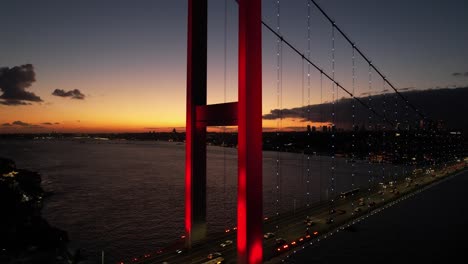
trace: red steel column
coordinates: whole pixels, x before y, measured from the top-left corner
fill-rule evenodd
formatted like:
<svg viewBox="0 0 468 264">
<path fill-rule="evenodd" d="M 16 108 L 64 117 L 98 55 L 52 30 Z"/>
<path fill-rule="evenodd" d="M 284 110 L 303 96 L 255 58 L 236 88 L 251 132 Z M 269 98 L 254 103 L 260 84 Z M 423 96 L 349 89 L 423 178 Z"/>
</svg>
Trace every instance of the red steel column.
<svg viewBox="0 0 468 264">
<path fill-rule="evenodd" d="M 239 0 L 239 22 L 238 95 L 239 99 L 238 106 L 238 208 L 237 213 L 238 231 L 238 263 L 261 263 L 263 250 L 263 234 L 262 230 L 263 220 L 262 195 L 262 46 L 261 15 L 261 0 Z"/>
<path fill-rule="evenodd" d="M 185 181 L 185 228 L 187 245 L 190 249 L 192 242 L 202 239 L 206 236 L 206 126 L 197 122 L 196 111 L 196 106 L 206 105 L 207 91 L 206 87 L 207 79 L 207 0 L 188 0 L 188 39 L 187 62 L 187 101 L 186 124 L 186 158 Z"/>
</svg>

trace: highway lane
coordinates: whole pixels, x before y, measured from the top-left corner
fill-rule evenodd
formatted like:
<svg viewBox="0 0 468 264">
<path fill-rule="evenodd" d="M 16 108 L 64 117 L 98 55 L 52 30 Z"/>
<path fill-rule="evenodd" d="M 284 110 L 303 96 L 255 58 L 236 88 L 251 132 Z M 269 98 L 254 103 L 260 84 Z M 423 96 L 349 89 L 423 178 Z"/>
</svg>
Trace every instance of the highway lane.
<svg viewBox="0 0 468 264">
<path fill-rule="evenodd" d="M 264 240 L 264 261 L 273 263 L 279 260 L 287 251 L 278 253 L 274 238 L 283 237 L 288 243 L 289 250 L 293 250 L 297 246 L 302 246 L 298 239 L 304 237 L 303 243 L 312 241 L 315 237 L 312 232 L 317 232 L 319 237 L 335 229 L 348 223 L 352 223 L 353 219 L 363 216 L 403 196 L 444 177 L 453 172 L 449 169 L 441 169 L 429 175 L 421 173 L 413 176 L 412 182 L 401 180 L 390 189 L 384 189 L 377 185 L 372 188 L 370 192 L 360 192 L 346 199 L 336 199 L 333 207 L 337 212 L 330 214 L 331 204 L 328 202 L 317 204 L 308 208 L 303 208 L 298 210 L 294 213 L 283 214 L 278 217 L 273 217 L 265 221 L 264 228 L 264 232 L 275 232 L 277 237 Z M 177 254 L 173 251 L 154 256 L 154 255 L 143 260 L 124 262 L 127 263 L 202 263 L 208 260 L 207 255 L 211 253 L 218 252 L 222 253 L 225 263 L 236 263 L 236 245 L 235 232 L 219 235 L 203 243 L 193 246 L 192 250 Z M 308 228 L 311 235 L 310 239 L 305 239 L 307 227 L 304 221 L 306 216 L 310 216 L 317 222 L 312 226 Z M 222 248 L 220 244 L 228 239 L 235 242 L 226 248 Z M 334 221 L 332 224 L 326 224 L 326 218 L 333 217 Z M 359 207 L 360 198 L 363 198 L 365 204 Z M 358 207 L 362 209 L 358 213 L 353 210 Z M 345 210 L 341 215 L 338 210 Z M 296 241 L 295 245 L 290 244 L 294 241 Z M 373 202 L 376 204 L 370 206 Z"/>
</svg>

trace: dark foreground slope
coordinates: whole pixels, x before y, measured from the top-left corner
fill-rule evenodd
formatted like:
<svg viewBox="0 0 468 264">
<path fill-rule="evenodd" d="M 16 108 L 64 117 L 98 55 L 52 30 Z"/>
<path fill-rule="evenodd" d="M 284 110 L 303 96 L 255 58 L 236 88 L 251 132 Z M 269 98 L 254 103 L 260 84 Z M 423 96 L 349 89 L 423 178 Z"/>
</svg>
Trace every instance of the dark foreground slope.
<svg viewBox="0 0 468 264">
<path fill-rule="evenodd" d="M 44 197 L 46 194 L 41 187 L 41 178 L 38 173 L 16 168 L 15 164 L 12 160 L 0 158 L 0 263 L 69 263 L 70 258 L 67 254 L 66 246 L 68 241 L 67 233 L 51 226 L 41 217 L 41 211 Z"/>
<path fill-rule="evenodd" d="M 464 262 L 468 248 L 468 228 L 466 224 L 468 220 L 468 170 L 460 174 L 389 208 L 381 213 L 368 218 L 367 220 L 355 225 L 353 229 L 338 233 L 304 250 L 300 251 L 288 259 L 286 263 L 459 263 Z"/>
</svg>

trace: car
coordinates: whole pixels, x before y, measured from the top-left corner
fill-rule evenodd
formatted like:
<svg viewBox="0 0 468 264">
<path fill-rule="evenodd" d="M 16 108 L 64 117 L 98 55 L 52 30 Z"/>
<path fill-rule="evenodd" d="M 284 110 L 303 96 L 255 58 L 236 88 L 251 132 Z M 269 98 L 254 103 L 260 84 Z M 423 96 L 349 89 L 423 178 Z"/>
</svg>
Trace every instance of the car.
<svg viewBox="0 0 468 264">
<path fill-rule="evenodd" d="M 275 241 L 276 246 L 281 246 L 288 243 L 287 242 L 285 239 L 281 238 L 277 238 Z"/>
<path fill-rule="evenodd" d="M 233 241 L 231 240 L 226 240 L 226 241 L 220 244 L 220 246 L 224 248 L 225 247 L 229 246 L 233 244 Z"/>
<path fill-rule="evenodd" d="M 283 251 L 288 250 L 289 246 L 287 243 L 285 244 L 284 244 L 281 246 L 277 247 L 277 252 L 279 252 Z"/>
<path fill-rule="evenodd" d="M 334 209 L 330 209 L 329 212 L 329 214 L 333 214 L 337 211 Z"/>
<path fill-rule="evenodd" d="M 362 209 L 359 207 L 357 207 L 353 210 L 356 212 L 361 212 Z"/>
<path fill-rule="evenodd" d="M 176 254 L 180 254 L 184 252 L 183 249 L 177 249 L 176 252 Z"/>
<path fill-rule="evenodd" d="M 223 257 L 217 257 L 215 258 L 202 263 L 203 264 L 218 264 L 225 263 L 225 261 Z"/>
<path fill-rule="evenodd" d="M 311 220 L 307 222 L 306 225 L 308 226 L 312 226 L 316 224 L 316 222 Z"/>
<path fill-rule="evenodd" d="M 214 259 L 222 256 L 222 254 L 218 252 L 213 252 L 215 253 L 210 253 L 207 257 L 207 259 Z"/>
<path fill-rule="evenodd" d="M 275 241 L 276 247 L 276 251 L 279 252 L 284 251 L 289 249 L 289 245 L 285 239 L 281 238 L 277 238 Z"/>
<path fill-rule="evenodd" d="M 342 215 L 346 213 L 346 210 L 340 209 L 337 210 L 337 211 L 339 215 Z"/>
<path fill-rule="evenodd" d="M 334 218 L 330 217 L 331 218 L 327 218 L 326 221 L 327 224 L 333 224 L 334 222 Z"/>
<path fill-rule="evenodd" d="M 370 201 L 372 202 L 369 202 L 368 206 L 371 207 L 376 205 L 375 201 Z"/>
<path fill-rule="evenodd" d="M 275 237 L 275 234 L 271 232 L 268 232 L 264 234 L 264 238 L 267 239 Z"/>
</svg>

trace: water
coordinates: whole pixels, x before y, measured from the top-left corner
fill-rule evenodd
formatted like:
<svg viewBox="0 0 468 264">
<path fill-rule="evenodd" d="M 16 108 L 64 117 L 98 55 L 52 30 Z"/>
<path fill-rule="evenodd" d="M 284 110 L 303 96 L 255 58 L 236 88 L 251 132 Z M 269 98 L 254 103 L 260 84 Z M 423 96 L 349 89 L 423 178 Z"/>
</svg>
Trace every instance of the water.
<svg viewBox="0 0 468 264">
<path fill-rule="evenodd" d="M 26 141 L 0 141 L 0 156 L 14 159 L 18 167 L 39 171 L 42 175 L 44 189 L 56 193 L 47 200 L 42 214 L 51 224 L 68 232 L 71 240 L 86 251 L 92 260 L 98 262 L 101 250 L 105 251 L 107 261 L 114 262 L 121 259 L 141 255 L 147 252 L 152 252 L 181 236 L 184 231 L 184 168 L 185 146 L 179 143 L 162 142 L 78 140 L 30 140 Z M 264 152 L 264 189 L 264 216 L 274 215 L 278 211 L 282 212 L 326 199 L 329 195 L 332 163 L 330 157 L 310 156 L 310 163 L 303 154 Z M 235 225 L 235 214 L 237 183 L 237 150 L 232 148 L 208 147 L 207 180 L 208 232 L 218 232 Z M 383 174 L 388 180 L 395 175 L 402 175 L 403 169 L 390 165 L 369 165 L 365 162 L 356 162 L 355 167 L 355 186 L 367 186 L 369 179 L 369 169 L 379 182 Z M 351 163 L 346 163 L 345 159 L 337 158 L 335 162 L 335 193 L 351 189 Z M 280 173 L 281 182 L 277 181 L 276 170 Z M 277 165 L 278 156 L 280 163 L 279 169 Z M 280 187 L 277 192 L 277 182 Z"/>
</svg>

